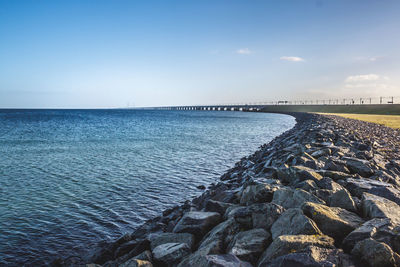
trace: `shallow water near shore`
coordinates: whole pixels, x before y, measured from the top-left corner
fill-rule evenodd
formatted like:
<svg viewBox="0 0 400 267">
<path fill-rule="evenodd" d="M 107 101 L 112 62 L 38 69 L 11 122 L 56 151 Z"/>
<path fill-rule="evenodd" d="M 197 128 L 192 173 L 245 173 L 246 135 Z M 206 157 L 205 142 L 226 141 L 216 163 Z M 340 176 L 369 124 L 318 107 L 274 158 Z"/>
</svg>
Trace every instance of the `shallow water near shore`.
<svg viewBox="0 0 400 267">
<path fill-rule="evenodd" d="M 296 120 L 288 115 L 219 111 L 162 111 L 140 110 L 0 110 L 0 265 L 45 265 L 57 256 L 84 255 L 90 251 L 97 242 L 106 239 L 114 239 L 133 230 L 147 219 L 159 215 L 161 211 L 201 193 L 197 186 L 210 184 L 241 158 L 257 150 L 259 146 L 270 141 L 278 135 L 294 126 Z"/>
</svg>

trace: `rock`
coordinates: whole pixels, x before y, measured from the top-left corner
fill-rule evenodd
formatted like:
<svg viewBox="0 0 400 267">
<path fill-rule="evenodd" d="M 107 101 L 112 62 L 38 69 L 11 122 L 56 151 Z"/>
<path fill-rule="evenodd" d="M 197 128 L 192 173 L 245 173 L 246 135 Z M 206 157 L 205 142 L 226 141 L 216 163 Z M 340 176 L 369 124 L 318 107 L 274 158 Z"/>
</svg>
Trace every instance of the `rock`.
<svg viewBox="0 0 400 267">
<path fill-rule="evenodd" d="M 344 267 L 351 266 L 356 266 L 353 261 L 351 256 L 344 253 L 339 249 L 321 248 L 313 246 L 309 246 L 301 251 L 281 256 L 271 261 L 259 266 L 260 267 L 280 267 L 284 266 L 303 267 L 313 267 L 340 266 Z"/>
<path fill-rule="evenodd" d="M 396 266 L 396 258 L 395 260 L 396 255 L 388 245 L 384 243 L 376 241 L 370 238 L 368 238 L 357 243 L 353 249 L 352 254 L 359 257 L 368 265 L 372 267 L 383 267 Z"/>
<path fill-rule="evenodd" d="M 318 150 L 312 153 L 311 154 L 312 157 L 318 158 L 322 156 L 329 156 L 331 154 L 331 150 L 328 148 L 324 148 L 319 150 Z"/>
<path fill-rule="evenodd" d="M 153 249 L 153 252 L 152 250 L 154 260 L 168 266 L 172 266 L 178 264 L 181 259 L 190 254 L 191 251 L 187 244 L 181 243 L 167 243 L 160 245 Z"/>
<path fill-rule="evenodd" d="M 342 247 L 346 252 L 350 252 L 354 247 L 356 243 L 365 239 L 373 237 L 381 228 L 391 225 L 391 223 L 390 219 L 384 219 L 376 218 L 366 222 L 346 236 L 342 243 Z"/>
<path fill-rule="evenodd" d="M 261 228 L 254 229 L 238 233 L 234 238 L 228 247 L 227 251 L 228 253 L 236 256 L 242 260 L 247 261 L 252 263 L 256 262 L 258 257 L 265 249 L 268 244 L 268 240 L 270 236 L 270 234 Z"/>
<path fill-rule="evenodd" d="M 295 187 L 296 188 L 302 189 L 308 192 L 318 189 L 318 187 L 314 181 L 312 180 L 306 180 L 304 181 L 303 181 L 297 184 Z"/>
<path fill-rule="evenodd" d="M 203 239 L 200 243 L 197 253 L 202 255 L 215 254 L 219 254 L 223 253 L 224 248 L 231 242 L 236 234 L 240 231 L 240 227 L 233 218 L 231 218 L 221 223 L 212 229 Z"/>
<path fill-rule="evenodd" d="M 256 185 L 250 185 L 245 188 L 242 193 L 240 201 L 240 204 L 247 204 L 245 205 L 256 203 L 270 202 L 272 199 L 274 191 L 277 189 L 277 185 L 265 184 L 258 184 Z"/>
<path fill-rule="evenodd" d="M 186 233 L 154 233 L 156 234 L 151 234 L 149 237 L 150 245 L 152 250 L 156 247 L 163 244 L 168 243 L 184 243 L 188 245 L 188 247 L 192 249 L 194 245 L 194 237 L 192 234 Z"/>
<path fill-rule="evenodd" d="M 373 189 L 384 187 L 393 187 L 391 184 L 366 178 L 362 179 L 358 179 L 348 178 L 346 181 L 345 185 L 348 190 L 349 190 L 351 194 L 361 198 L 364 192 L 368 192 Z"/>
<path fill-rule="evenodd" d="M 325 234 L 330 236 L 334 238 L 336 243 L 340 244 L 343 239 L 351 232 L 360 226 L 364 221 L 356 214 L 341 208 L 335 207 L 330 207 L 320 204 L 306 202 L 302 207 L 304 214 L 313 219 L 317 225 L 320 230 Z"/>
<path fill-rule="evenodd" d="M 272 260 L 278 257 L 304 249 L 309 246 L 314 246 L 324 248 L 334 248 L 334 240 L 330 237 L 323 235 L 283 235 L 276 238 L 267 249 L 260 258 L 257 266 L 267 266 L 266 264 Z"/>
<path fill-rule="evenodd" d="M 339 207 L 347 210 L 352 212 L 356 212 L 357 208 L 356 204 L 350 194 L 345 188 L 341 189 L 342 190 L 337 191 L 330 196 L 328 202 L 331 207 Z"/>
<path fill-rule="evenodd" d="M 272 238 L 275 239 L 282 235 L 296 235 L 300 234 L 307 235 L 322 234 L 315 223 L 303 214 L 302 210 L 298 208 L 291 208 L 282 213 L 282 214 L 274 223 L 271 228 Z"/>
<path fill-rule="evenodd" d="M 346 161 L 346 165 L 352 173 L 355 173 L 367 178 L 373 175 L 374 174 L 374 170 L 373 170 L 369 161 L 356 158 L 348 157 L 343 157 L 342 160 Z"/>
<path fill-rule="evenodd" d="M 385 198 L 394 202 L 399 205 L 400 205 L 400 191 L 392 187 L 374 187 L 369 190 L 368 193 L 372 194 Z"/>
<path fill-rule="evenodd" d="M 226 203 L 218 201 L 215 201 L 210 199 L 210 200 L 207 201 L 205 206 L 205 210 L 211 212 L 217 212 L 222 216 L 224 215 L 226 211 L 229 207 L 233 207 L 234 205 L 230 203 Z"/>
<path fill-rule="evenodd" d="M 284 210 L 282 207 L 273 203 L 259 203 L 244 207 L 238 208 L 231 211 L 224 216 L 229 217 L 233 217 L 235 221 L 241 225 L 246 228 L 262 228 L 268 230 L 279 216 L 281 215 Z"/>
<path fill-rule="evenodd" d="M 118 258 L 128 253 L 131 255 L 137 255 L 141 253 L 146 250 L 150 249 L 150 244 L 148 240 L 131 240 L 131 241 L 121 244 L 116 250 L 114 256 L 114 258 Z"/>
<path fill-rule="evenodd" d="M 200 267 L 253 267 L 250 263 L 242 261 L 237 257 L 235 255 L 227 254 L 223 254 L 221 255 L 192 255 L 181 262 L 178 266 L 179 267 L 199 266 Z"/>
<path fill-rule="evenodd" d="M 334 192 L 338 191 L 344 188 L 339 184 L 335 182 L 330 178 L 325 177 L 320 180 L 316 182 L 317 186 L 322 189 L 325 189 L 330 190 Z"/>
<path fill-rule="evenodd" d="M 205 190 L 207 188 L 203 185 L 199 185 L 195 188 L 202 190 Z"/>
<path fill-rule="evenodd" d="M 122 264 L 118 265 L 118 267 L 153 267 L 153 264 L 149 261 L 137 259 L 131 259 Z"/>
<path fill-rule="evenodd" d="M 283 182 L 292 183 L 299 181 L 310 180 L 317 181 L 321 179 L 323 177 L 314 170 L 303 166 L 292 166 L 284 169 L 281 169 L 278 173 L 278 179 L 282 180 Z"/>
<path fill-rule="evenodd" d="M 400 206 L 396 204 L 396 203 L 385 198 L 374 195 L 367 193 L 363 193 L 362 200 L 362 208 L 364 216 L 371 218 L 389 218 L 396 222 L 400 222 Z"/>
<path fill-rule="evenodd" d="M 192 211 L 186 213 L 173 229 L 173 232 L 178 233 L 189 233 L 193 234 L 198 238 L 199 238 L 208 232 L 212 228 L 216 225 L 221 221 L 221 217 L 219 213 L 213 212 L 206 212 Z"/>
<path fill-rule="evenodd" d="M 312 202 L 324 204 L 325 202 L 313 195 L 301 189 L 294 189 L 287 187 L 286 188 L 282 188 L 275 191 L 274 194 L 272 202 L 277 204 L 280 205 L 286 209 L 293 208 L 297 208 L 301 207 L 302 204 L 307 201 Z"/>
<path fill-rule="evenodd" d="M 350 172 L 348 168 L 345 166 L 345 162 L 343 161 L 335 161 L 331 159 L 325 163 L 325 170 L 336 172 L 338 172 L 346 174 Z M 329 177 L 331 176 L 326 176 Z M 323 176 L 325 176 L 324 174 Z M 332 176 L 331 178 L 333 178 Z"/>
</svg>

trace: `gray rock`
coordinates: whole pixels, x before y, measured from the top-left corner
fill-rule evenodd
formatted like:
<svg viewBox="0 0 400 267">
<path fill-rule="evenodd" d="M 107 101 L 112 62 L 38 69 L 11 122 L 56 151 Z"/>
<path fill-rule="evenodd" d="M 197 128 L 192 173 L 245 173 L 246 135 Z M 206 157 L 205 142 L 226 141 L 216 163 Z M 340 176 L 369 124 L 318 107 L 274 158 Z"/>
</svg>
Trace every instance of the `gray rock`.
<svg viewBox="0 0 400 267">
<path fill-rule="evenodd" d="M 303 181 L 297 184 L 295 187 L 296 188 L 302 189 L 308 192 L 318 189 L 318 187 L 316 183 L 312 180 L 306 180 L 304 181 Z"/>
<path fill-rule="evenodd" d="M 163 244 L 168 243 L 183 243 L 187 244 L 189 248 L 193 248 L 194 244 L 194 237 L 192 234 L 186 233 L 154 233 L 149 236 L 150 245 L 152 250 L 156 247 Z"/>
<path fill-rule="evenodd" d="M 313 195 L 301 189 L 294 189 L 287 187 L 286 188 L 282 188 L 275 191 L 274 194 L 272 202 L 277 204 L 285 208 L 285 209 L 294 208 L 299 208 L 306 201 L 318 203 L 325 204 L 325 202 Z"/>
<path fill-rule="evenodd" d="M 388 245 L 384 243 L 376 241 L 370 238 L 368 238 L 357 243 L 353 249 L 352 254 L 356 256 L 361 258 L 365 263 L 372 267 L 383 267 L 396 266 L 396 255 Z"/>
<path fill-rule="evenodd" d="M 117 266 L 120 267 L 153 267 L 153 265 L 150 261 L 135 259 L 131 259 Z"/>
<path fill-rule="evenodd" d="M 373 237 L 381 228 L 391 225 L 391 223 L 390 219 L 382 219 L 376 218 L 366 222 L 346 236 L 342 243 L 342 247 L 346 252 L 350 252 L 354 247 L 356 243 L 365 239 Z"/>
<path fill-rule="evenodd" d="M 159 262 L 168 266 L 172 266 L 175 265 L 180 262 L 181 259 L 190 254 L 191 251 L 187 244 L 181 243 L 166 243 L 161 245 L 160 245 L 153 249 L 152 254 L 153 252 L 153 257 L 155 261 Z"/>
<path fill-rule="evenodd" d="M 374 195 L 367 193 L 363 193 L 362 200 L 362 208 L 364 216 L 371 218 L 389 218 L 396 222 L 400 222 L 400 206 L 396 204 L 396 203 L 385 198 Z"/>
<path fill-rule="evenodd" d="M 280 267 L 284 266 L 303 267 L 316 267 L 339 266 L 344 267 L 357 266 L 353 261 L 351 256 L 344 253 L 342 250 L 338 249 L 322 248 L 313 246 L 309 246 L 301 251 L 281 256 L 271 261 L 259 266 L 260 267 Z"/>
<path fill-rule="evenodd" d="M 342 160 L 346 161 L 346 165 L 352 173 L 355 173 L 360 175 L 363 177 L 367 177 L 367 178 L 373 175 L 374 174 L 374 170 L 373 170 L 369 161 L 356 158 L 348 157 L 343 157 Z"/>
<path fill-rule="evenodd" d="M 333 179 L 326 177 L 325 177 L 320 180 L 316 182 L 317 186 L 322 189 L 325 189 L 330 190 L 334 192 L 338 191 L 344 188 L 339 184 L 333 181 Z"/>
<path fill-rule="evenodd" d="M 213 212 L 206 212 L 192 211 L 184 214 L 184 215 L 174 228 L 172 232 L 179 233 L 189 233 L 193 234 L 198 238 L 199 238 L 208 232 L 212 228 L 216 225 L 221 221 L 221 217 L 219 213 Z"/>
<path fill-rule="evenodd" d="M 285 211 L 274 223 L 271 228 L 272 238 L 275 239 L 279 236 L 284 235 L 296 235 L 300 234 L 307 235 L 322 234 L 315 223 L 303 214 L 302 210 L 298 208 L 292 208 Z"/>
<path fill-rule="evenodd" d="M 364 192 L 368 192 L 373 189 L 377 188 L 386 187 L 393 187 L 392 185 L 387 183 L 370 179 L 367 178 L 361 179 L 348 178 L 346 181 L 345 185 L 348 190 L 349 190 L 351 194 L 361 198 Z"/>
<path fill-rule="evenodd" d="M 282 180 L 283 182 L 292 183 L 299 181 L 310 180 L 317 181 L 323 178 L 322 177 L 322 176 L 312 169 L 304 166 L 292 166 L 282 169 L 281 168 L 278 172 L 278 179 Z"/>
<path fill-rule="evenodd" d="M 400 191 L 392 187 L 374 187 L 367 192 L 371 194 L 372 194 L 385 198 L 394 202 L 399 205 L 400 205 Z"/>
<path fill-rule="evenodd" d="M 320 230 L 325 234 L 333 237 L 338 244 L 351 232 L 360 226 L 365 221 L 354 213 L 341 208 L 335 207 L 330 207 L 320 204 L 306 202 L 302 207 L 304 214 L 313 219 L 317 225 Z"/>
<path fill-rule="evenodd" d="M 247 261 L 252 263 L 256 262 L 258 257 L 265 249 L 268 244 L 268 239 L 270 238 L 270 234 L 261 228 L 254 229 L 238 233 L 234 238 L 228 247 L 227 252 L 230 254 L 235 255 L 242 260 Z"/>
<path fill-rule="evenodd" d="M 220 255 L 192 255 L 189 257 L 183 260 L 178 266 L 179 267 L 187 267 L 191 266 L 202 267 L 251 267 L 253 266 L 249 263 L 244 261 L 242 261 L 237 257 L 235 255 L 227 254 L 224 254 Z"/>
<path fill-rule="evenodd" d="M 228 208 L 231 207 L 235 206 L 234 204 L 217 201 L 215 201 L 210 199 L 206 202 L 205 209 L 206 211 L 211 212 L 217 212 L 222 216 L 223 216 Z"/>
<path fill-rule="evenodd" d="M 356 212 L 357 208 L 356 204 L 348 191 L 344 188 L 340 190 L 335 192 L 329 197 L 329 201 L 328 202 L 331 207 L 339 207 L 345 209 L 349 211 Z"/>
<path fill-rule="evenodd" d="M 245 205 L 256 203 L 270 202 L 272 199 L 274 191 L 279 187 L 277 185 L 265 184 L 267 183 L 263 184 L 249 185 L 243 190 L 241 197 L 240 202 L 240 204 L 247 204 Z"/>
<path fill-rule="evenodd" d="M 334 241 L 331 237 L 323 235 L 283 235 L 276 238 L 267 249 L 259 259 L 258 266 L 266 266 L 267 263 L 278 257 L 291 253 L 302 250 L 309 246 L 314 246 L 324 248 L 334 248 Z"/>
</svg>

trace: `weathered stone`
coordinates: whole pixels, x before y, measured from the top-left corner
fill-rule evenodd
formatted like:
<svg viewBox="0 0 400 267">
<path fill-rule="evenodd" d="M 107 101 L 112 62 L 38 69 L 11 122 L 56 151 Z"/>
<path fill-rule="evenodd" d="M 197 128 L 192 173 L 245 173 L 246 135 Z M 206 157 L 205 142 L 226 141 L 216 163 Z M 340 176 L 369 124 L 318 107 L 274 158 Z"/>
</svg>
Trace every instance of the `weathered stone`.
<svg viewBox="0 0 400 267">
<path fill-rule="evenodd" d="M 364 193 L 362 199 L 362 208 L 364 216 L 371 218 L 389 218 L 396 222 L 400 222 L 400 206 L 396 204 L 396 203 L 385 198 L 374 195 L 368 193 Z"/>
<path fill-rule="evenodd" d="M 331 149 L 327 148 L 323 148 L 323 149 L 318 150 L 312 153 L 311 154 L 312 157 L 318 158 L 322 156 L 329 156 L 331 153 Z"/>
<path fill-rule="evenodd" d="M 259 267 L 281 267 L 285 266 L 300 267 L 316 267 L 339 266 L 344 267 L 357 266 L 353 261 L 351 256 L 344 253 L 342 250 L 338 249 L 322 248 L 314 246 L 310 246 L 298 252 L 285 255 L 276 258 L 270 262 L 267 262 L 262 265 L 259 265 Z"/>
<path fill-rule="evenodd" d="M 385 198 L 394 202 L 399 205 L 400 205 L 400 191 L 392 187 L 374 187 L 367 192 L 371 194 L 372 194 Z"/>
<path fill-rule="evenodd" d="M 356 204 L 348 191 L 344 188 L 340 190 L 333 193 L 330 197 L 328 202 L 331 207 L 339 207 L 345 209 L 349 211 L 356 212 L 357 208 Z"/>
<path fill-rule="evenodd" d="M 291 166 L 293 167 L 289 167 L 286 182 L 293 182 L 296 180 L 302 181 L 307 180 L 319 181 L 323 177 L 314 170 L 313 169 L 302 166 Z"/>
<path fill-rule="evenodd" d="M 352 250 L 356 243 L 365 239 L 372 237 L 383 227 L 391 225 L 391 223 L 390 219 L 384 219 L 376 218 L 366 222 L 346 236 L 342 243 L 342 247 L 346 252 L 350 252 Z"/>
<path fill-rule="evenodd" d="M 274 191 L 277 189 L 277 185 L 273 185 L 264 183 L 266 184 L 264 184 L 248 185 L 243 191 L 241 196 L 240 203 L 241 204 L 247 204 L 245 205 L 256 203 L 270 202 L 272 199 Z"/>
<path fill-rule="evenodd" d="M 194 237 L 192 234 L 186 233 L 154 233 L 149 236 L 150 245 L 152 250 L 156 247 L 163 244 L 168 243 L 183 243 L 187 244 L 189 248 L 193 248 L 194 242 Z"/>
<path fill-rule="evenodd" d="M 279 236 L 284 235 L 296 235 L 301 234 L 305 235 L 322 234 L 315 223 L 303 214 L 302 210 L 298 208 L 292 208 L 285 211 L 274 223 L 271 228 L 272 238 L 275 239 Z"/>
<path fill-rule="evenodd" d="M 301 189 L 294 189 L 287 187 L 286 188 L 282 188 L 275 191 L 274 194 L 272 202 L 277 204 L 280 205 L 286 209 L 293 208 L 297 208 L 301 207 L 302 204 L 307 201 L 312 202 L 324 204 L 324 201 L 323 201 L 315 196 Z"/>
<path fill-rule="evenodd" d="M 131 259 L 117 266 L 120 267 L 153 267 L 153 264 L 149 261 L 137 259 Z"/>
<path fill-rule="evenodd" d="M 204 212 L 192 211 L 186 213 L 178 223 L 173 230 L 173 232 L 178 233 L 189 233 L 194 234 L 198 239 L 202 236 L 221 221 L 221 217 L 219 213 L 213 212 Z"/>
<path fill-rule="evenodd" d="M 374 174 L 374 170 L 371 167 L 371 165 L 369 161 L 356 158 L 348 157 L 344 157 L 341 159 L 345 160 L 346 164 L 346 165 L 352 173 L 355 173 L 360 175 L 363 177 L 367 177 L 367 178 L 373 175 Z"/>
<path fill-rule="evenodd" d="M 211 254 L 219 254 L 223 253 L 224 248 L 231 242 L 236 234 L 240 231 L 240 227 L 233 218 L 231 218 L 221 223 L 212 229 L 203 239 L 200 243 L 199 247 L 197 251 L 198 254 L 206 255 Z"/>
<path fill-rule="evenodd" d="M 348 178 L 346 181 L 345 185 L 348 190 L 349 190 L 351 194 L 361 198 L 364 192 L 368 192 L 373 189 L 383 187 L 392 187 L 392 185 L 387 183 L 370 179 L 366 178 L 362 179 L 358 179 Z"/>
<path fill-rule="evenodd" d="M 359 257 L 367 264 L 372 267 L 383 267 L 396 266 L 396 261 L 395 257 L 397 256 L 387 244 L 380 242 L 374 240 L 370 238 L 368 238 L 357 243 L 353 249 L 352 254 Z"/>
<path fill-rule="evenodd" d="M 252 263 L 256 262 L 258 257 L 265 249 L 267 245 L 270 234 L 261 228 L 254 229 L 238 233 L 234 238 L 228 247 L 227 252 L 231 254 L 235 255 L 242 260 L 244 260 Z"/>
<path fill-rule="evenodd" d="M 222 216 L 223 216 L 228 208 L 234 206 L 233 204 L 224 202 L 216 201 L 210 199 L 206 202 L 205 209 L 206 211 L 213 212 L 217 212 Z"/>
<path fill-rule="evenodd" d="M 317 185 L 313 180 L 307 180 L 303 181 L 299 183 L 294 187 L 297 188 L 304 190 L 308 192 L 315 190 L 319 187 Z"/>
<path fill-rule="evenodd" d="M 334 161 L 330 159 L 325 164 L 325 169 L 329 171 L 338 172 L 346 174 L 350 172 L 348 168 L 345 166 L 345 162 L 343 161 Z M 328 177 L 330 177 L 331 176 L 326 176 Z M 325 176 L 327 175 L 323 175 Z M 332 176 L 331 178 L 333 178 Z"/>
<path fill-rule="evenodd" d="M 270 245 L 260 258 L 257 266 L 266 266 L 265 264 L 278 257 L 291 253 L 302 250 L 309 246 L 314 246 L 324 248 L 334 248 L 334 241 L 331 237 L 323 235 L 283 235 L 276 238 Z"/>
<path fill-rule="evenodd" d="M 178 266 L 179 267 L 187 267 L 191 266 L 206 267 L 251 267 L 253 266 L 249 263 L 244 261 L 242 261 L 237 257 L 236 256 L 231 254 L 213 255 L 201 255 L 193 254 L 183 260 Z"/>
<path fill-rule="evenodd" d="M 320 204 L 306 202 L 302 207 L 303 211 L 306 215 L 314 220 L 320 230 L 325 234 L 333 237 L 338 244 L 351 232 L 361 225 L 365 221 L 356 214 L 341 208 L 335 207 L 330 207 Z"/>
<path fill-rule="evenodd" d="M 330 190 L 334 192 L 338 191 L 344 188 L 339 184 L 335 182 L 330 178 L 326 177 L 325 177 L 320 180 L 316 182 L 317 186 L 322 189 L 325 189 Z"/>
<path fill-rule="evenodd" d="M 190 254 L 191 251 L 187 244 L 181 243 L 166 243 L 161 245 L 160 245 L 153 249 L 152 254 L 153 252 L 153 257 L 155 261 L 159 262 L 168 266 L 172 266 L 175 265 L 180 262 L 181 259 Z"/>
</svg>

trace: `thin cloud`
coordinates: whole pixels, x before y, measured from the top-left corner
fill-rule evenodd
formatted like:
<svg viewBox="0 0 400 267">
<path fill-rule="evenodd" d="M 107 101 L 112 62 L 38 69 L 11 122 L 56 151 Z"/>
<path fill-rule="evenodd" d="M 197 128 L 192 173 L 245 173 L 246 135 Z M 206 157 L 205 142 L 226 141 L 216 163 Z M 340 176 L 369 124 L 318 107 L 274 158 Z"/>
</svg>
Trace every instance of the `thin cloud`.
<svg viewBox="0 0 400 267">
<path fill-rule="evenodd" d="M 254 52 L 247 48 L 241 48 L 243 49 L 238 49 L 236 52 L 237 54 L 248 55 L 253 53 Z"/>
<path fill-rule="evenodd" d="M 346 83 L 363 82 L 376 81 L 380 79 L 381 78 L 379 75 L 375 74 L 366 74 L 364 75 L 358 75 L 348 76 L 345 80 Z M 384 79 L 387 79 L 387 77 L 384 77 Z"/>
<path fill-rule="evenodd" d="M 294 56 L 284 56 L 280 57 L 281 60 L 295 62 L 301 62 L 306 61 L 303 58 Z"/>
</svg>

